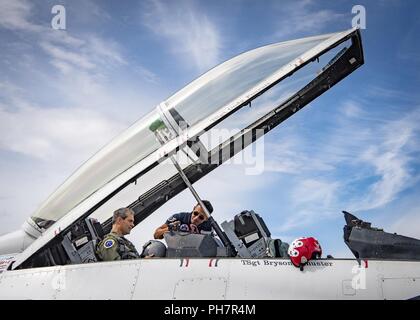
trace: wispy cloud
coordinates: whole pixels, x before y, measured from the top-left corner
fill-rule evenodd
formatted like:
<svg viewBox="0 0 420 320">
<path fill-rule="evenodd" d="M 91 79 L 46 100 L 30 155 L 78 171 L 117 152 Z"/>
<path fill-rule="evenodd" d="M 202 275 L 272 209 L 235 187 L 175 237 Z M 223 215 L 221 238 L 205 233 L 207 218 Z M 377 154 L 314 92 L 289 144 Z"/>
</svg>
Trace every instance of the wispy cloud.
<svg viewBox="0 0 420 320">
<path fill-rule="evenodd" d="M 21 101 L 21 106 L 16 106 L 14 112 L 7 112 L 0 109 L 0 124 L 2 133 L 0 139 L 0 149 L 21 153 L 29 156 L 38 158 L 49 162 L 53 162 L 57 160 L 72 162 L 75 152 L 77 155 L 75 159 L 86 158 L 96 150 L 98 146 L 108 141 L 125 127 L 125 124 L 116 122 L 112 119 L 107 118 L 96 112 L 85 109 L 71 108 L 73 109 L 52 108 L 54 109 L 32 107 Z"/>
<path fill-rule="evenodd" d="M 370 85 L 368 88 L 369 96 L 376 99 L 384 99 L 388 101 L 392 100 L 402 102 L 415 103 L 419 101 L 419 96 L 417 92 L 408 92 L 399 90 L 390 86 L 386 86 Z"/>
<path fill-rule="evenodd" d="M 20 30 L 39 31 L 40 27 L 30 22 L 29 18 L 32 10 L 33 6 L 30 2 L 25 0 L 17 1 L 0 0 L 0 25 L 1 27 L 13 30 Z"/>
<path fill-rule="evenodd" d="M 410 207 L 406 208 L 400 208 L 400 212 L 394 212 L 394 218 L 398 213 L 399 217 L 396 221 L 394 219 L 392 223 L 387 223 L 385 231 L 393 233 L 395 232 L 402 235 L 415 238 L 420 239 L 420 215 L 419 202 L 418 200 L 411 203 Z"/>
<path fill-rule="evenodd" d="M 25 91 L 21 88 L 15 85 L 9 81 L 2 81 L 4 82 L 0 82 L 0 98 L 6 98 L 11 96 L 20 95 Z"/>
<path fill-rule="evenodd" d="M 21 45 L 22 42 L 16 41 L 17 46 L 9 46 L 4 48 L 8 57 L 6 73 L 14 68 L 22 74 L 30 75 L 30 78 L 45 82 L 47 88 L 60 96 L 60 105 L 83 107 L 90 107 L 95 106 L 102 108 L 101 112 L 105 111 L 108 106 L 114 108 L 118 101 L 118 105 L 127 102 L 130 97 L 118 97 L 116 92 L 112 93 L 111 89 L 119 86 L 124 89 L 124 84 L 109 84 L 117 81 L 116 76 L 123 73 L 123 69 L 130 65 L 130 69 L 135 73 L 140 74 L 142 79 L 150 83 L 157 83 L 159 80 L 156 74 L 141 65 L 127 60 L 125 49 L 116 41 L 93 32 L 87 33 L 71 33 L 64 30 L 54 30 L 49 26 L 33 23 L 31 13 L 33 9 L 30 3 L 23 0 L 16 0 L 14 5 L 3 5 L 2 16 L 15 16 L 20 18 L 14 18 L 17 22 L 12 25 L 11 23 L 5 24 L 8 29 L 22 22 L 23 27 L 18 30 L 20 35 L 30 36 L 31 41 L 27 41 L 28 46 Z M 83 2 L 84 7 L 95 8 L 96 4 Z M 45 63 L 50 64 L 56 71 L 46 68 Z M 106 13 L 101 9 L 98 14 L 107 17 Z M 78 10 L 75 6 L 71 10 Z M 16 69 L 17 65 L 22 69 Z"/>
<path fill-rule="evenodd" d="M 285 232 L 298 227 L 302 227 L 311 224 L 315 219 L 324 218 L 329 215 L 333 214 L 336 208 L 338 197 L 338 190 L 341 186 L 337 180 L 333 182 L 326 180 L 304 179 L 297 183 L 291 194 L 292 199 L 291 204 L 293 213 L 281 224 L 281 226 L 276 228 L 276 231 Z"/>
<path fill-rule="evenodd" d="M 73 52 L 69 52 L 59 47 L 53 45 L 49 43 L 42 43 L 41 46 L 47 53 L 53 57 L 53 61 L 61 63 L 70 63 L 78 67 L 85 69 L 92 69 L 96 66 L 87 59 L 87 58 L 80 54 Z"/>
<path fill-rule="evenodd" d="M 418 180 L 412 171 L 413 166 L 419 165 L 416 155 L 420 150 L 418 125 L 420 113 L 418 108 L 412 108 L 412 113 L 400 115 L 398 106 L 389 107 L 387 111 L 371 109 L 372 99 L 377 100 L 379 92 L 388 91 L 384 87 L 368 88 L 356 100 L 348 99 L 336 106 L 334 113 L 331 109 L 324 114 L 328 120 L 318 123 L 317 128 L 322 130 L 307 135 L 308 130 L 301 130 L 306 122 L 310 123 L 315 119 L 309 119 L 306 113 L 299 114 L 301 124 L 282 127 L 282 133 L 265 139 L 264 173 L 276 173 L 278 177 L 285 176 L 288 182 L 279 186 L 288 197 L 288 211 L 293 213 L 292 217 L 284 219 L 279 226 L 275 227 L 276 232 L 284 233 L 315 222 L 320 219 L 335 218 L 340 211 L 344 209 L 358 212 L 381 208 L 389 204 L 404 191 L 411 187 Z M 262 99 L 258 105 L 247 109 L 228 124 L 238 125 L 239 128 L 260 116 L 276 105 L 279 100 L 275 95 Z M 386 105 L 393 105 L 395 99 L 402 97 L 403 93 L 397 90 L 393 90 L 386 95 L 381 95 L 381 102 L 386 100 Z"/>
<path fill-rule="evenodd" d="M 363 111 L 360 106 L 352 101 L 346 101 L 340 109 L 343 111 L 341 111 L 346 117 L 351 118 L 360 118 L 364 112 Z"/>
<path fill-rule="evenodd" d="M 80 32 L 60 30 L 53 30 L 48 23 L 42 24 L 36 14 L 38 5 L 22 0 L 18 1 L 0 1 L 0 31 L 12 40 L 0 42 L 2 51 L 0 83 L 0 172 L 2 181 L 10 181 L 0 186 L 1 204 L 3 208 L 14 208 L 13 225 L 4 222 L 8 218 L 6 210 L 1 210 L 0 216 L 2 228 L 0 232 L 8 231 L 24 221 L 51 192 L 84 161 L 113 137 L 124 129 L 144 112 L 144 108 L 152 107 L 153 93 L 133 87 L 143 81 L 132 83 L 130 76 L 125 74 L 129 62 L 125 50 L 117 41 L 93 32 Z M 144 74 L 143 80 L 158 82 L 157 76 L 145 67 L 137 64 L 132 64 L 133 74 L 132 79 L 135 79 L 134 71 Z M 76 5 L 70 9 L 77 10 Z"/>
<path fill-rule="evenodd" d="M 283 2 L 276 4 L 275 8 L 279 11 L 281 18 L 278 23 L 278 31 L 275 36 L 278 38 L 284 39 L 291 35 L 296 35 L 306 33 L 316 34 L 323 30 L 327 26 L 345 17 L 345 14 L 336 12 L 329 9 L 317 9 L 314 0 L 304 0 L 298 1 Z"/>
<path fill-rule="evenodd" d="M 392 201 L 400 192 L 409 187 L 414 178 L 410 172 L 411 165 L 418 163 L 417 157 L 413 155 L 420 150 L 420 145 L 417 141 L 419 136 L 418 125 L 420 118 L 420 113 L 415 112 L 393 122 L 388 126 L 381 128 L 381 141 L 376 145 L 369 146 L 365 152 L 360 156 L 360 160 L 365 162 L 374 168 L 374 175 L 379 179 L 369 187 L 369 192 L 359 204 L 359 210 L 367 210 L 383 206 Z"/>
<path fill-rule="evenodd" d="M 208 16 L 197 7 L 196 2 L 190 1 L 165 2 L 156 0 L 146 2 L 142 16 L 143 23 L 153 32 L 164 40 L 169 42 L 172 52 L 184 62 L 189 64 L 193 63 L 201 72 L 213 66 L 219 61 L 219 57 L 221 46 L 221 38 L 218 29 Z"/>
<path fill-rule="evenodd" d="M 358 212 L 382 208 L 389 204 L 403 192 L 417 183 L 419 178 L 412 169 L 420 165 L 417 155 L 420 150 L 420 133 L 418 127 L 420 112 L 416 109 L 410 113 L 393 119 L 386 114 L 362 109 L 356 101 L 350 100 L 343 102 L 341 110 L 335 115 L 331 125 L 325 128 L 323 133 L 317 133 L 308 137 L 288 130 L 274 143 L 270 142 L 264 149 L 271 151 L 265 155 L 266 161 L 265 170 L 289 175 L 291 182 L 287 188 L 290 200 L 289 210 L 295 214 L 276 230 L 283 232 L 314 223 L 315 219 L 333 217 L 342 209 Z"/>
<path fill-rule="evenodd" d="M 127 64 L 126 60 L 124 59 L 119 46 L 115 41 L 102 39 L 94 35 L 86 35 L 83 41 L 75 42 L 66 42 L 63 44 L 57 44 L 55 40 L 48 37 L 40 43 L 40 47 L 51 57 L 50 63 L 56 67 L 60 71 L 68 75 L 69 71 L 79 71 L 83 70 L 91 72 L 103 73 L 105 71 L 112 70 L 114 67 Z"/>
<path fill-rule="evenodd" d="M 113 68 L 129 64 L 124 56 L 122 47 L 114 40 L 92 33 L 87 33 L 76 36 L 70 33 L 66 30 L 55 31 L 48 25 L 37 24 L 31 21 L 31 13 L 34 9 L 34 5 L 25 0 L 18 0 L 14 1 L 0 0 L 0 27 L 29 34 L 37 45 L 46 53 L 51 57 L 50 63 L 61 72 L 67 76 L 72 71 L 80 72 L 80 70 L 90 71 L 86 76 L 90 74 L 94 77 L 106 70 L 113 70 Z M 156 83 L 158 78 L 155 74 L 143 66 L 137 66 L 137 68 L 147 81 Z M 105 19 L 109 19 L 109 15 L 92 2 L 84 2 L 84 6 L 92 9 L 93 15 L 99 15 Z M 91 74 L 94 70 L 97 74 Z"/>
<path fill-rule="evenodd" d="M 312 172 L 320 172 L 334 170 L 335 159 L 324 157 L 318 157 L 314 154 L 310 155 L 302 146 L 306 143 L 302 138 L 290 136 L 289 135 L 277 139 L 276 143 L 268 142 L 265 147 L 270 151 L 269 156 L 264 165 L 264 170 L 270 172 L 278 172 L 292 174 L 309 174 Z M 308 159 L 312 160 L 308 163 Z"/>
</svg>

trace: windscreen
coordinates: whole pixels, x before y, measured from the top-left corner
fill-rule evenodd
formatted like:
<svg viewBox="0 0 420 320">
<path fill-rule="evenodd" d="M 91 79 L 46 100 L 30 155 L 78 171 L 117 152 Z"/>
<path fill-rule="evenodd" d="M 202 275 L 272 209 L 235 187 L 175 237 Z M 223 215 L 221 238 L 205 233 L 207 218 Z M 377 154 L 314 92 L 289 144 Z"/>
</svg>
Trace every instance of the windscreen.
<svg viewBox="0 0 420 320">
<path fill-rule="evenodd" d="M 227 105 L 290 62 L 328 38 L 332 35 L 319 36 L 274 44 L 258 48 L 244 53 L 218 66 L 202 76 L 171 97 L 166 102 L 168 108 L 174 108 L 187 123 L 192 126 L 204 119 L 221 108 Z"/>
</svg>

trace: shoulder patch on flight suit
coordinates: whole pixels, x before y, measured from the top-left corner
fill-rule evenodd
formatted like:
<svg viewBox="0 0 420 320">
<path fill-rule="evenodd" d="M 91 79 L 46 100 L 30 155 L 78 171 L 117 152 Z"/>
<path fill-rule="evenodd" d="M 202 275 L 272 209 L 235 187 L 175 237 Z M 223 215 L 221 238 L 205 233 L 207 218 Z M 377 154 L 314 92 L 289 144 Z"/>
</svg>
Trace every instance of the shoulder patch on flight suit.
<svg viewBox="0 0 420 320">
<path fill-rule="evenodd" d="M 113 247 L 115 243 L 116 242 L 112 239 L 108 239 L 110 240 L 106 240 L 104 243 L 104 247 L 108 249 L 109 248 Z"/>
</svg>

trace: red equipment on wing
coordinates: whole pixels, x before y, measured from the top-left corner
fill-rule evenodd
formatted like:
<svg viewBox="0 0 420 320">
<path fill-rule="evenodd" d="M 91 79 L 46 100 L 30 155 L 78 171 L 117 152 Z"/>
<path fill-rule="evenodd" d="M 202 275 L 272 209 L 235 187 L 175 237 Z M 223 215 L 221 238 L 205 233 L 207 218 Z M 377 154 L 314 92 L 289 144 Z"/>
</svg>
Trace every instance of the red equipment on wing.
<svg viewBox="0 0 420 320">
<path fill-rule="evenodd" d="M 291 245 L 289 246 L 288 253 L 292 262 L 294 266 L 299 267 L 302 272 L 304 265 L 308 263 L 312 259 L 320 258 L 322 254 L 322 250 L 320 245 L 316 238 L 310 237 L 303 237 L 297 239 L 293 241 Z"/>
</svg>

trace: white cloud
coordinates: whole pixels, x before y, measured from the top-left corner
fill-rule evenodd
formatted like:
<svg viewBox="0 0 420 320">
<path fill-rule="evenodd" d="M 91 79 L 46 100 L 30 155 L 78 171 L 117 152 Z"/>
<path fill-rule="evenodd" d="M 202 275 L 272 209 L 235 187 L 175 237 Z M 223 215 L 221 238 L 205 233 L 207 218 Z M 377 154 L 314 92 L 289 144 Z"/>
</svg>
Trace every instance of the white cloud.
<svg viewBox="0 0 420 320">
<path fill-rule="evenodd" d="M 92 69 L 96 66 L 92 63 L 84 56 L 75 52 L 70 52 L 59 47 L 53 45 L 49 43 L 42 43 L 41 46 L 47 53 L 53 57 L 54 61 L 62 62 L 66 63 L 70 63 L 80 68 L 87 69 Z"/>
<path fill-rule="evenodd" d="M 331 183 L 327 181 L 323 181 L 310 179 L 305 179 L 299 183 L 293 193 L 292 201 L 297 205 L 318 202 L 324 207 L 328 207 L 332 202 L 335 194 L 339 185 L 338 183 Z"/>
<path fill-rule="evenodd" d="M 360 107 L 357 103 L 355 103 L 352 101 L 346 101 L 340 109 L 342 110 L 342 112 L 346 117 L 353 118 L 361 117 L 363 113 L 362 109 Z"/>
<path fill-rule="evenodd" d="M 345 208 L 354 212 L 384 208 L 401 194 L 419 181 L 419 177 L 413 173 L 413 167 L 420 164 L 416 156 L 420 149 L 418 124 L 420 116 L 418 110 L 391 120 L 387 114 L 378 115 L 374 112 L 361 109 L 356 101 L 345 101 L 338 110 L 343 110 L 332 118 L 331 124 L 315 134 L 307 136 L 296 130 L 283 129 L 283 134 L 274 141 L 267 139 L 265 149 L 270 151 L 265 154 L 265 170 L 288 174 L 290 182 L 282 187 L 291 201 L 288 210 L 295 214 L 275 229 L 284 232 L 313 223 L 315 218 L 330 218 Z"/>
<path fill-rule="evenodd" d="M 322 154 L 311 154 L 305 150 L 306 141 L 297 135 L 294 135 L 290 133 L 278 138 L 276 142 L 266 142 L 265 149 L 270 151 L 266 156 L 264 168 L 265 172 L 278 172 L 298 175 L 303 174 L 311 174 L 311 172 L 318 172 L 331 171 L 335 169 L 335 158 L 323 157 Z"/>
<path fill-rule="evenodd" d="M 145 25 L 157 35 L 164 38 L 170 44 L 172 52 L 176 54 L 182 60 L 190 65 L 192 61 L 200 71 L 204 71 L 219 62 L 219 54 L 221 47 L 221 41 L 219 32 L 208 16 L 197 8 L 194 2 L 190 1 L 164 2 L 158 0 L 154 0 L 148 2 L 144 9 L 142 19 Z"/>
<path fill-rule="evenodd" d="M 82 71 L 87 71 L 84 76 L 93 78 L 106 72 L 111 70 L 116 67 L 127 64 L 126 60 L 122 57 L 121 49 L 115 41 L 102 39 L 94 35 L 85 35 L 83 41 L 74 37 L 68 38 L 70 41 L 57 42 L 55 38 L 47 36 L 43 38 L 46 39 L 40 43 L 40 47 L 51 57 L 50 63 L 58 69 L 59 71 L 68 76 L 70 72 L 80 73 Z"/>
<path fill-rule="evenodd" d="M 77 153 L 77 158 L 86 157 L 98 148 L 98 146 L 108 141 L 126 126 L 95 112 L 85 109 L 80 109 L 76 108 L 68 109 L 57 108 L 53 109 L 29 107 L 20 107 L 12 112 L 0 110 L 0 124 L 1 128 L 0 147 L 4 150 L 14 151 L 48 161 L 56 161 L 59 159 L 64 162 L 66 158 L 72 158 L 74 153 Z"/>
<path fill-rule="evenodd" d="M 50 63 L 60 71 L 67 75 L 76 67 L 76 71 L 85 70 L 90 72 L 95 71 L 93 78 L 105 70 L 111 71 L 115 67 L 128 64 L 123 54 L 123 49 L 116 41 L 95 35 L 97 34 L 82 34 L 77 37 L 71 34 L 66 30 L 62 30 L 58 31 L 46 26 L 30 22 L 31 14 L 34 8 L 30 3 L 24 0 L 9 1 L 5 0 L 0 0 L 0 25 L 8 29 L 17 30 L 21 32 L 30 34 L 34 43 L 40 46 L 51 58 Z M 87 2 L 83 5 L 92 8 L 92 14 L 101 16 L 109 19 L 109 15 L 93 3 Z M 139 66 L 146 78 L 151 79 L 156 82 L 157 78 L 155 74 L 143 66 Z"/>
<path fill-rule="evenodd" d="M 23 93 L 24 91 L 23 89 L 13 84 L 8 81 L 4 81 L 0 82 L 0 97 L 4 97 L 5 98 L 19 94 L 19 95 Z"/>
<path fill-rule="evenodd" d="M 57 43 L 76 47 L 81 45 L 85 42 L 81 39 L 76 38 L 72 36 L 65 30 L 56 31 L 51 28 L 44 25 L 37 24 L 31 21 L 31 17 L 34 10 L 33 4 L 26 0 L 18 0 L 12 1 L 4 0 L 0 0 L 0 26 L 7 29 L 30 34 L 33 36 L 52 43 Z"/>
<path fill-rule="evenodd" d="M 359 205 L 358 210 L 367 210 L 381 207 L 394 200 L 397 195 L 402 191 L 411 186 L 414 178 L 410 173 L 410 167 L 413 161 L 418 162 L 412 154 L 420 150 L 420 146 L 417 141 L 418 135 L 418 125 L 420 117 L 420 113 L 416 112 L 402 118 L 391 122 L 388 126 L 382 127 L 379 134 L 381 138 L 378 144 L 369 146 L 364 153 L 360 156 L 359 160 L 364 161 L 375 168 L 375 175 L 379 180 L 370 186 L 368 194 L 363 198 Z"/>
<path fill-rule="evenodd" d="M 281 18 L 278 23 L 278 27 L 279 31 L 275 34 L 277 38 L 286 38 L 289 36 L 294 34 L 305 33 L 317 34 L 325 28 L 325 26 L 330 25 L 334 22 L 343 18 L 345 14 L 338 13 L 332 10 L 326 9 L 317 10 L 313 8 L 314 4 L 314 0 L 303 0 L 301 1 L 281 2 L 276 5 L 276 10 L 280 11 Z"/>
<path fill-rule="evenodd" d="M 376 98 L 385 98 L 392 99 L 405 100 L 411 96 L 406 93 L 398 90 L 388 87 L 383 87 L 376 85 L 370 85 L 368 91 L 369 89 L 369 95 Z"/>
<path fill-rule="evenodd" d="M 293 214 L 284 221 L 281 226 L 276 228 L 276 231 L 285 232 L 297 227 L 300 227 L 311 224 L 315 219 L 323 218 L 335 212 L 337 200 L 338 190 L 341 186 L 339 182 L 335 181 L 333 182 L 325 180 L 303 179 L 297 183 L 291 193 L 291 205 Z"/>
<path fill-rule="evenodd" d="M 139 109 L 135 100 L 140 101 L 147 107 L 154 106 L 148 103 L 150 94 L 145 88 L 142 96 L 138 95 L 142 90 L 132 88 L 132 84 L 128 79 L 125 84 L 118 82 L 117 76 L 124 74 L 126 68 L 129 64 L 125 55 L 125 51 L 119 43 L 109 38 L 105 38 L 94 33 L 87 33 L 71 34 L 65 30 L 54 30 L 49 27 L 30 22 L 31 14 L 34 8 L 27 2 L 23 0 L 17 0 L 15 5 L 4 5 L 2 14 L 6 16 L 17 16 L 32 28 L 22 28 L 18 30 L 20 35 L 29 36 L 31 40 L 24 45 L 18 39 L 13 46 L 8 46 L 6 54 L 11 58 L 7 72 L 19 72 L 29 79 L 45 84 L 43 90 L 36 92 L 32 89 L 30 95 L 36 95 L 45 94 L 51 97 L 47 100 L 52 101 L 53 96 L 59 99 L 60 106 L 95 109 L 100 113 L 109 112 L 117 106 L 127 106 Z M 130 70 L 133 70 L 133 78 L 140 78 L 139 82 L 144 81 L 157 84 L 159 80 L 156 74 L 141 65 L 130 63 Z M 84 3 L 84 8 L 96 8 L 95 3 Z M 45 62 L 50 64 L 59 72 L 45 68 Z M 121 113 L 117 117 L 124 117 L 133 123 L 133 118 Z M 96 9 L 92 11 L 107 18 L 106 13 Z M 8 96 L 9 106 L 14 95 L 9 92 Z M 141 77 L 134 77 L 134 73 L 140 74 Z M 57 107 L 57 102 L 53 102 L 53 107 Z M 37 48 L 41 48 L 41 52 L 37 52 Z M 45 53 L 40 57 L 39 53 Z"/>
<path fill-rule="evenodd" d="M 32 4 L 28 1 L 20 0 L 22 1 L 16 1 L 0 0 L 0 26 L 4 28 L 15 30 L 25 30 L 34 31 L 39 30 L 39 27 L 33 24 L 28 20 L 31 12 L 33 8 Z"/>
<path fill-rule="evenodd" d="M 95 35 L 91 35 L 87 37 L 88 46 L 86 54 L 93 57 L 93 59 L 100 60 L 104 65 L 111 63 L 123 64 L 127 64 L 127 63 L 122 54 L 122 49 L 120 45 L 116 42 L 108 39 L 101 38 Z"/>
<path fill-rule="evenodd" d="M 402 235 L 415 238 L 420 240 L 420 214 L 419 203 L 417 203 L 411 208 L 410 208 L 408 212 L 404 212 L 400 218 L 391 224 L 389 226 L 385 231 Z"/>
<path fill-rule="evenodd" d="M 52 59 L 50 62 L 53 66 L 59 70 L 61 74 L 62 74 L 65 76 L 70 75 L 73 70 L 74 72 L 74 67 L 70 64 L 64 61 L 57 59 Z"/>
<path fill-rule="evenodd" d="M 6 33 L 12 35 L 14 40 L 10 43 L 2 42 L 3 56 L 7 63 L 0 80 L 0 151 L 2 155 L 0 163 L 0 171 L 2 183 L 0 187 L 1 203 L 0 218 L 2 227 L 0 233 L 9 231 L 19 226 L 58 185 L 103 145 L 137 119 L 148 108 L 153 107 L 157 92 L 149 92 L 145 89 L 136 87 L 137 83 L 124 73 L 128 63 L 124 50 L 117 42 L 94 33 L 70 33 L 63 30 L 57 31 L 34 22 L 37 7 L 26 1 L 0 1 L 0 28 L 6 28 Z M 137 68 L 156 83 L 158 79 L 156 75 L 142 66 L 132 65 L 133 69 Z"/>
</svg>

